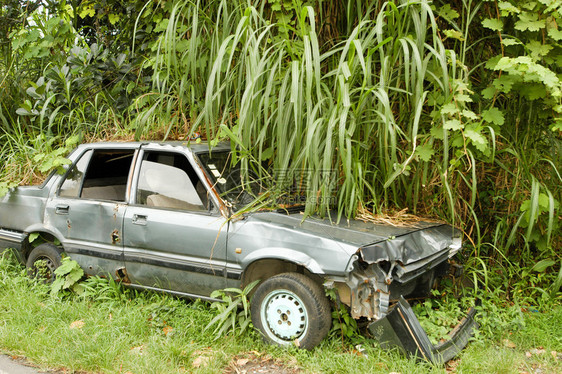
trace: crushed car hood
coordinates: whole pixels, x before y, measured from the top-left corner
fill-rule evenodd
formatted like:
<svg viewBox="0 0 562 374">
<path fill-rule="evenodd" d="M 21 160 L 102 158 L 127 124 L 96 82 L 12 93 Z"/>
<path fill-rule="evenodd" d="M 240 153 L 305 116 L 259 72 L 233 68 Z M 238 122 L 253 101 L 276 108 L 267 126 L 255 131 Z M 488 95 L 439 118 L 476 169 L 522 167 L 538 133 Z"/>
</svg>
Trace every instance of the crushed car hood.
<svg viewBox="0 0 562 374">
<path fill-rule="evenodd" d="M 388 224 L 377 224 L 355 220 L 342 220 L 337 224 L 334 219 L 330 220 L 317 217 L 309 217 L 303 220 L 304 216 L 299 213 L 288 214 L 269 212 L 253 213 L 249 219 L 261 221 L 290 227 L 295 230 L 309 233 L 329 239 L 356 246 L 360 252 L 364 261 L 371 263 L 383 261 L 399 262 L 405 265 L 430 257 L 449 248 L 455 235 L 455 229 L 447 224 L 435 222 L 418 222 L 414 225 L 404 226 L 395 226 Z"/>
</svg>

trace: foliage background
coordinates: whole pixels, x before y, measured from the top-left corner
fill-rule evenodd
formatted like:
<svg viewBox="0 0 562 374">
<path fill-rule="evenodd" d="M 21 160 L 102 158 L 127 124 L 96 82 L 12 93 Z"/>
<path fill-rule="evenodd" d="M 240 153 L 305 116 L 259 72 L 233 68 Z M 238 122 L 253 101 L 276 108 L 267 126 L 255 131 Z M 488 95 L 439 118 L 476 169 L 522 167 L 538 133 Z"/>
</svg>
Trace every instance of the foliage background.
<svg viewBox="0 0 562 374">
<path fill-rule="evenodd" d="M 197 132 L 209 140 L 229 139 L 238 148 L 238 158 L 246 170 L 263 164 L 277 181 L 270 194 L 278 199 L 280 191 L 293 190 L 306 201 L 307 214 L 325 214 L 334 207 L 342 217 L 369 214 L 395 216 L 406 207 L 414 215 L 444 219 L 463 229 L 469 249 L 465 251 L 469 274 L 487 290 L 502 290 L 508 299 L 532 304 L 557 296 L 562 282 L 560 218 L 561 184 L 562 87 L 561 80 L 562 0 L 498 1 L 344 1 L 300 0 L 56 1 L 1 0 L 0 7 L 0 155 L 2 162 L 0 193 L 20 183 L 38 182 L 47 171 L 65 165 L 64 155 L 79 141 L 138 139 L 188 139 Z"/>
</svg>

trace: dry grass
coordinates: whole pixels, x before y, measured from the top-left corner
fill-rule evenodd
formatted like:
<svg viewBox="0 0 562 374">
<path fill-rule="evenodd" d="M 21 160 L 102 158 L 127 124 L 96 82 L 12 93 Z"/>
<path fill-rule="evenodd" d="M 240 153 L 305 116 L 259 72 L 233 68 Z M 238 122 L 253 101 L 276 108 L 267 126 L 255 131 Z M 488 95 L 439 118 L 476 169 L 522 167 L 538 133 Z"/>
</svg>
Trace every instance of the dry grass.
<svg viewBox="0 0 562 374">
<path fill-rule="evenodd" d="M 359 220 L 376 224 L 386 224 L 398 227 L 402 227 L 411 226 L 415 227 L 419 225 L 423 222 L 429 222 L 442 223 L 444 222 L 433 218 L 422 217 L 412 214 L 407 213 L 408 209 L 407 207 L 399 211 L 390 210 L 385 213 L 376 214 L 361 206 L 356 217 Z"/>
</svg>

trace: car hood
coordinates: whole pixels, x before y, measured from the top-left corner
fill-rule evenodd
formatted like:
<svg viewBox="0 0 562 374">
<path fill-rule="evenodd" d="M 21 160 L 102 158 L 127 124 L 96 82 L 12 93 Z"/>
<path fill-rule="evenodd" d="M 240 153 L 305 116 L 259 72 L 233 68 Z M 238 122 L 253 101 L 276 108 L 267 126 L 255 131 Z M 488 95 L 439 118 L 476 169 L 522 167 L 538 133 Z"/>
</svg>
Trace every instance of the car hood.
<svg viewBox="0 0 562 374">
<path fill-rule="evenodd" d="M 433 256 L 449 248 L 453 242 L 453 237 L 456 236 L 454 228 L 446 224 L 435 222 L 418 221 L 415 225 L 401 226 L 395 226 L 388 224 L 377 224 L 356 220 L 342 220 L 337 224 L 334 215 L 331 220 L 327 218 L 321 218 L 314 216 L 304 219 L 304 215 L 300 213 L 285 214 L 272 212 L 261 212 L 252 214 L 249 219 L 292 228 L 296 231 L 315 235 L 326 239 L 344 243 L 357 248 L 365 262 L 372 263 L 383 261 L 399 262 L 405 265 Z"/>
</svg>

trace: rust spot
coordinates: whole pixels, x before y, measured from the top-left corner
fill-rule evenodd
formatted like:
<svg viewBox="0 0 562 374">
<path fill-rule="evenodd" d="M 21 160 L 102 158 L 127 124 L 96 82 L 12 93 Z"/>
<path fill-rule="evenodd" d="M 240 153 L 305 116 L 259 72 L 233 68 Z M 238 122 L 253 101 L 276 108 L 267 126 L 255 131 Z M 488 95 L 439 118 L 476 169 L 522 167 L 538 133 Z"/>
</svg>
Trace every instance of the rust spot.
<svg viewBox="0 0 562 374">
<path fill-rule="evenodd" d="M 120 282 L 125 283 L 130 283 L 130 280 L 127 273 L 126 268 L 122 267 L 124 268 L 121 268 L 117 269 L 116 274 L 116 276 Z"/>
<path fill-rule="evenodd" d="M 69 220 L 67 220 L 67 226 L 68 230 L 71 230 L 72 226 L 71 225 L 71 221 Z"/>
<path fill-rule="evenodd" d="M 116 229 L 115 228 L 111 234 L 111 238 L 112 244 L 116 244 L 120 242 L 119 231 Z"/>
</svg>

